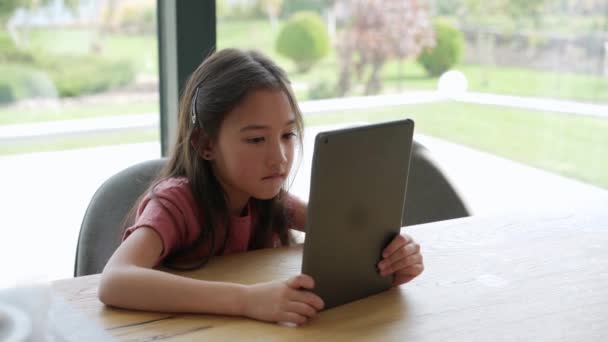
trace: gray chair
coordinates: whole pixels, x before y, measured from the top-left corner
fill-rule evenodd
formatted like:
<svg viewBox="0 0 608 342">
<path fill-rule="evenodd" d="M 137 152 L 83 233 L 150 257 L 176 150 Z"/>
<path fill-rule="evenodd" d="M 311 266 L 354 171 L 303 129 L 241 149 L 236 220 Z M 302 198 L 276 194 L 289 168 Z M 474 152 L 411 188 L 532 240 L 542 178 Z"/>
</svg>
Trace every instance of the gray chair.
<svg viewBox="0 0 608 342">
<path fill-rule="evenodd" d="M 77 246 L 74 271 L 74 276 L 81 276 L 100 273 L 110 257 L 120 243 L 125 218 L 136 201 L 145 191 L 154 179 L 164 164 L 166 159 L 157 159 L 139 163 L 119 172 L 108 179 L 103 183 L 93 196 L 85 213 L 81 226 Z"/>
<path fill-rule="evenodd" d="M 405 226 L 425 223 L 470 216 L 470 212 L 464 200 L 459 194 L 446 174 L 432 157 L 430 151 L 418 142 L 414 142 L 411 159 L 402 224 Z"/>
<path fill-rule="evenodd" d="M 79 276 L 100 273 L 108 260 L 120 243 L 124 220 L 128 212 L 140 195 L 146 190 L 165 162 L 164 158 L 139 163 L 116 174 L 103 183 L 94 195 L 86 211 L 81 227 L 77 246 L 74 275 Z M 413 147 L 403 221 L 405 225 L 411 225 L 469 216 L 466 206 L 445 174 L 432 158 L 429 151 L 416 142 Z"/>
</svg>

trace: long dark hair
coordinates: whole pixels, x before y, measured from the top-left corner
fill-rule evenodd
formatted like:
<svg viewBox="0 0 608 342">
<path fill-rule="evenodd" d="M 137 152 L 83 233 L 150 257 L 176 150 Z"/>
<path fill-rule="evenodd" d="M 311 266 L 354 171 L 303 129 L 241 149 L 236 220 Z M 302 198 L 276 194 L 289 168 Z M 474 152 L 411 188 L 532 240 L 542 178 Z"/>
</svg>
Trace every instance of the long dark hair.
<svg viewBox="0 0 608 342">
<path fill-rule="evenodd" d="M 185 248 L 174 252 L 163 261 L 165 266 L 178 269 L 195 269 L 205 264 L 212 255 L 222 253 L 229 235 L 230 216 L 226 194 L 213 173 L 210 161 L 201 158 L 198 144 L 192 142 L 197 140 L 198 130 L 202 130 L 211 141 L 216 141 L 220 127 L 227 114 L 240 103 L 251 90 L 268 89 L 283 91 L 289 100 L 295 119 L 295 126 L 300 146 L 302 146 L 303 128 L 303 119 L 285 72 L 269 58 L 256 51 L 233 49 L 223 49 L 212 54 L 201 63 L 189 78 L 181 95 L 179 106 L 179 128 L 177 137 L 167 162 L 148 190 L 154 197 L 154 188 L 165 179 L 175 177 L 184 177 L 188 180 L 191 191 L 205 223 L 205 227 L 201 227 L 201 233 L 193 243 Z M 257 249 L 265 247 L 274 233 L 278 235 L 282 245 L 289 245 L 291 237 L 288 231 L 289 222 L 284 201 L 287 191 L 282 188 L 278 195 L 269 200 L 251 199 L 252 208 L 257 214 L 257 219 L 249 245 L 249 249 Z M 201 247 L 206 241 L 210 241 L 210 250 L 207 256 L 194 265 L 184 266 L 175 264 L 175 260 Z M 220 233 L 224 236 L 222 247 L 215 246 L 216 237 Z M 220 232 L 220 226 L 225 227 L 225 231 Z"/>
</svg>

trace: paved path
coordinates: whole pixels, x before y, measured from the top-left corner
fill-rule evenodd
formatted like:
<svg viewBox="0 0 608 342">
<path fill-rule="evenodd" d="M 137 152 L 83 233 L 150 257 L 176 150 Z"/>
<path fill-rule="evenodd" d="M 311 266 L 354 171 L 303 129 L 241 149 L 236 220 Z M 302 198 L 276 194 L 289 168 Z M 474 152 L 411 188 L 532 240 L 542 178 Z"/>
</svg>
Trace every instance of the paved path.
<svg viewBox="0 0 608 342">
<path fill-rule="evenodd" d="M 313 115 L 342 110 L 350 110 L 425 103 L 429 103 L 446 100 L 451 100 L 468 103 L 486 104 L 519 108 L 608 118 L 608 105 L 591 104 L 569 101 L 527 97 L 477 93 L 468 92 L 457 96 L 448 97 L 434 91 L 417 91 L 408 93 L 360 97 L 355 97 L 309 101 L 301 101 L 300 105 L 304 115 Z M 39 123 L 6 125 L 0 126 L 0 143 L 28 139 L 43 138 L 48 136 L 67 135 L 84 135 L 96 132 L 151 128 L 158 127 L 159 123 L 158 113 L 113 116 L 87 119 L 69 120 Z"/>
<path fill-rule="evenodd" d="M 482 93 L 467 92 L 450 98 L 459 102 L 483 104 L 511 107 L 533 110 L 538 110 L 576 115 L 580 115 L 596 117 L 608 118 L 608 105 L 602 104 L 595 104 L 545 98 L 540 98 L 504 95 Z"/>
</svg>

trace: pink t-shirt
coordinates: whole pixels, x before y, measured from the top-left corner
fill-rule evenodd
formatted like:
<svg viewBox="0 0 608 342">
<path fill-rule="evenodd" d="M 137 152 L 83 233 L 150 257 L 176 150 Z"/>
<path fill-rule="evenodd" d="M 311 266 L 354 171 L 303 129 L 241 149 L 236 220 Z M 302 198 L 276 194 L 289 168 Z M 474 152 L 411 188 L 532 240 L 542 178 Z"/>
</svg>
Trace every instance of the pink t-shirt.
<svg viewBox="0 0 608 342">
<path fill-rule="evenodd" d="M 159 183 L 154 190 L 154 196 L 148 193 L 138 207 L 135 222 L 131 227 L 127 228 L 123 237 L 123 241 L 135 230 L 142 227 L 149 227 L 158 233 L 163 243 L 163 251 L 157 261 L 157 265 L 169 255 L 191 245 L 198 238 L 204 223 L 204 219 L 198 209 L 186 178 L 170 178 Z M 231 218 L 231 224 L 223 255 L 247 251 L 257 218 L 257 214 L 252 206 L 248 204 L 247 216 Z M 209 238 L 199 246 L 201 247 L 175 261 L 187 263 L 205 258 L 209 253 L 211 242 Z M 215 250 L 220 250 L 224 242 L 225 227 L 216 227 Z M 275 247 L 280 246 L 280 241 L 276 233 L 266 247 Z"/>
</svg>

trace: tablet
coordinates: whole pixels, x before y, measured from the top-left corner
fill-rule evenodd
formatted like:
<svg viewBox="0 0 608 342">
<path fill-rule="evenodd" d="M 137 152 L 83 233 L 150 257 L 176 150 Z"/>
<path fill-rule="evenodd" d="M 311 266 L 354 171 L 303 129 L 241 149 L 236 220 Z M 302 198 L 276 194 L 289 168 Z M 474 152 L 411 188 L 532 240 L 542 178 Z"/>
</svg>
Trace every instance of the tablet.
<svg viewBox="0 0 608 342">
<path fill-rule="evenodd" d="M 381 259 L 381 252 L 400 231 L 412 146 L 414 121 L 407 119 L 318 133 L 315 140 L 312 164 L 310 190 L 306 224 L 306 234 L 302 262 L 302 273 L 309 275 L 315 280 L 314 292 L 324 300 L 326 309 L 386 290 L 392 286 L 392 276 L 381 278 L 376 265 Z"/>
</svg>

